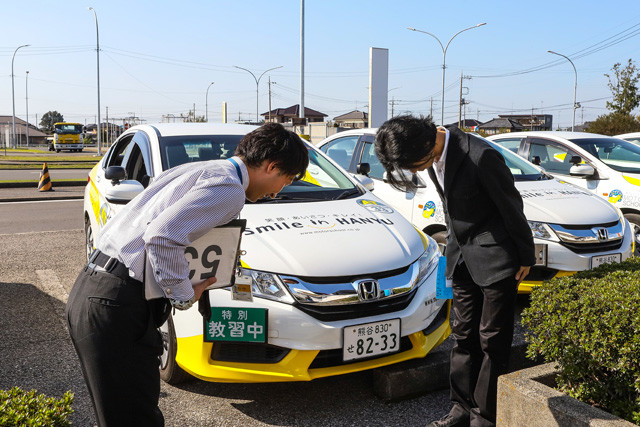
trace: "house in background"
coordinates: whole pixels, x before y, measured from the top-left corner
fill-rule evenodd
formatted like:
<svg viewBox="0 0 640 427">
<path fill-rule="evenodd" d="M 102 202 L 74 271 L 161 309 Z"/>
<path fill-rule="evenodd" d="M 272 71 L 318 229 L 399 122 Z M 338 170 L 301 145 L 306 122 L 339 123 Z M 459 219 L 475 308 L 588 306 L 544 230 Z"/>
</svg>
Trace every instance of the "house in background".
<svg viewBox="0 0 640 427">
<path fill-rule="evenodd" d="M 491 135 L 507 132 L 516 132 L 523 131 L 524 127 L 520 123 L 515 120 L 509 118 L 505 118 L 499 117 L 491 120 L 478 126 L 478 129 L 486 132 L 486 134 Z"/>
<path fill-rule="evenodd" d="M 460 128 L 464 129 L 468 129 L 475 130 L 481 123 L 480 121 L 473 119 L 465 119 L 460 121 Z M 458 121 L 455 122 L 445 126 L 454 126 L 458 127 Z"/>
<path fill-rule="evenodd" d="M 334 123 L 337 127 L 348 128 L 363 128 L 368 127 L 368 114 L 365 112 L 357 110 L 350 111 L 351 112 L 337 116 L 333 119 Z"/>
<path fill-rule="evenodd" d="M 507 119 L 514 120 L 523 126 L 523 130 L 540 131 L 548 131 L 552 130 L 552 120 L 553 116 L 549 114 L 525 114 L 521 115 L 498 115 L 499 118 L 503 118 Z"/>
<path fill-rule="evenodd" d="M 0 146 L 5 147 L 11 147 L 11 137 L 13 129 L 13 115 L 0 115 Z M 15 116 L 15 124 L 16 142 L 18 146 L 25 146 L 27 142 L 26 136 L 27 132 L 27 123 L 23 120 Z M 29 124 L 29 145 L 45 145 L 47 135 L 31 124 Z"/>
<path fill-rule="evenodd" d="M 277 108 L 260 115 L 264 118 L 265 122 L 272 122 L 285 124 L 302 125 L 306 123 L 311 123 L 324 122 L 324 118 L 328 115 L 304 106 L 304 117 L 302 120 L 299 115 L 300 109 L 299 103 L 286 108 Z"/>
</svg>

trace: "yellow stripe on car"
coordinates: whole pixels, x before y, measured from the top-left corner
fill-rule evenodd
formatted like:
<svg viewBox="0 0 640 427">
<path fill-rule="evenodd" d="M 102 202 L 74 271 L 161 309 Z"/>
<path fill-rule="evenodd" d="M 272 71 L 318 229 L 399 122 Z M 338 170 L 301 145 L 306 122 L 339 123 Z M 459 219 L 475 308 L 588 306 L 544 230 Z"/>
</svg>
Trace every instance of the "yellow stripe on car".
<svg viewBox="0 0 640 427">
<path fill-rule="evenodd" d="M 519 284 L 518 289 L 518 294 L 527 294 L 531 293 L 532 289 L 541 285 L 542 285 L 543 281 L 530 281 L 524 280 Z M 576 271 L 559 271 L 553 278 L 568 276 L 570 276 L 576 273 Z"/>
</svg>

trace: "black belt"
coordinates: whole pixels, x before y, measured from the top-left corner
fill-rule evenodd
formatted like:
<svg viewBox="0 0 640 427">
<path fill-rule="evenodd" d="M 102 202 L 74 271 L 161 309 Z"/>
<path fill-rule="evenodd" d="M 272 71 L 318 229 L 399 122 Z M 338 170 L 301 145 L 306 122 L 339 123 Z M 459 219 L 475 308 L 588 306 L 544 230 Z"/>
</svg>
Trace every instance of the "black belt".
<svg viewBox="0 0 640 427">
<path fill-rule="evenodd" d="M 124 280 L 133 280 L 129 273 L 129 269 L 121 262 L 117 258 L 113 258 L 96 249 L 90 257 L 87 267 L 95 271 L 102 271 L 116 276 Z"/>
</svg>

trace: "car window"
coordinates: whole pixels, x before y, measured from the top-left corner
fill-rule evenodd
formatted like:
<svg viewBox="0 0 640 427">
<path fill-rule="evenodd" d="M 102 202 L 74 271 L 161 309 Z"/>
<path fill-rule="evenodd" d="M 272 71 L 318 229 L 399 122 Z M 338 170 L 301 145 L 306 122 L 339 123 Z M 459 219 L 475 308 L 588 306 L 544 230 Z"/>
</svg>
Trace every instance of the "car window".
<svg viewBox="0 0 640 427">
<path fill-rule="evenodd" d="M 382 180 L 385 170 L 383 166 L 375 154 L 375 148 L 374 144 L 370 142 L 366 142 L 364 146 L 364 151 L 360 163 L 369 163 L 371 170 L 369 174 L 369 177 Z"/>
<path fill-rule="evenodd" d="M 127 173 L 127 178 L 140 182 L 145 188 L 148 186 L 150 178 L 140 146 L 137 144 L 133 144 L 130 152 L 128 156 L 127 163 L 125 169 Z"/>
<path fill-rule="evenodd" d="M 540 162 L 539 166 L 543 167 L 546 171 L 552 174 L 559 174 L 570 175 L 570 168 L 574 165 L 570 162 L 571 156 L 577 156 L 578 154 L 574 151 L 561 146 L 554 145 L 549 143 L 545 140 L 537 140 L 535 139 L 530 141 L 530 146 L 528 160 L 531 162 L 536 155 L 540 158 Z"/>
<path fill-rule="evenodd" d="M 244 135 L 197 135 L 189 136 L 162 137 L 160 141 L 161 160 L 164 170 L 186 163 L 201 161 L 221 159 L 225 159 L 233 156 L 235 148 Z"/>
<path fill-rule="evenodd" d="M 327 144 L 325 153 L 343 168 L 348 170 L 350 165 L 353 154 L 359 138 L 356 134 L 352 136 L 347 136 L 336 139 Z"/>
<path fill-rule="evenodd" d="M 133 136 L 134 135 L 130 134 L 118 140 L 105 157 L 103 164 L 104 168 L 111 166 L 123 166 L 123 162 L 128 148 L 129 148 L 132 143 Z"/>
<path fill-rule="evenodd" d="M 584 138 L 571 140 L 586 151 L 598 158 L 608 166 L 617 171 L 621 172 L 640 173 L 640 147 L 627 141 L 616 138 Z"/>
<path fill-rule="evenodd" d="M 494 140 L 492 141 L 500 145 L 517 154 L 518 152 L 519 147 L 523 138 L 519 137 L 520 138 L 503 138 Z"/>
<path fill-rule="evenodd" d="M 639 145 L 640 145 L 640 136 L 636 137 L 628 137 L 622 138 L 625 140 L 634 144 Z"/>
<path fill-rule="evenodd" d="M 285 187 L 278 195 L 276 199 L 263 200 L 259 202 L 282 203 L 297 201 L 332 200 L 340 198 L 361 196 L 361 193 L 345 173 L 334 165 L 319 151 L 308 146 L 309 152 L 309 164 L 307 172 L 303 178 Z M 159 138 L 159 143 L 163 166 L 164 170 L 185 163 L 204 160 L 225 159 L 233 156 L 236 147 L 244 135 L 197 135 L 195 136 L 176 136 Z"/>
<path fill-rule="evenodd" d="M 504 147 L 493 143 L 491 145 L 502 155 L 507 166 L 513 175 L 515 181 L 526 181 L 546 179 L 544 175 L 533 165 L 521 157 Z"/>
</svg>

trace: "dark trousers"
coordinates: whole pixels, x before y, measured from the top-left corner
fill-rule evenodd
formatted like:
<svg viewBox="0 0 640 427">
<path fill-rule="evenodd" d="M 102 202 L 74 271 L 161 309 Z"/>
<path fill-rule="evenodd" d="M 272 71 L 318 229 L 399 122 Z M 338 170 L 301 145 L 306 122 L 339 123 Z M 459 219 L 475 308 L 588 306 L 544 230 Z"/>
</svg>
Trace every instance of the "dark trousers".
<svg viewBox="0 0 640 427">
<path fill-rule="evenodd" d="M 78 277 L 70 294 L 66 309 L 68 326 L 94 406 L 99 426 L 164 426 L 164 418 L 158 406 L 160 390 L 159 357 L 162 353 L 162 341 L 156 325 L 160 320 L 158 313 L 166 310 L 166 300 L 145 301 L 143 283 L 130 279 L 125 280 L 104 272 L 97 272 L 85 267 Z"/>
<path fill-rule="evenodd" d="M 498 376 L 507 372 L 509 358 L 513 336 L 514 311 L 517 288 L 515 277 L 508 278 L 482 288 L 473 281 L 464 263 L 456 267 L 453 277 L 453 309 L 455 317 L 451 333 L 455 339 L 455 344 L 451 352 L 450 365 L 450 391 L 451 399 L 454 404 L 453 412 L 465 412 L 470 414 L 470 426 L 495 426 Z"/>
</svg>

